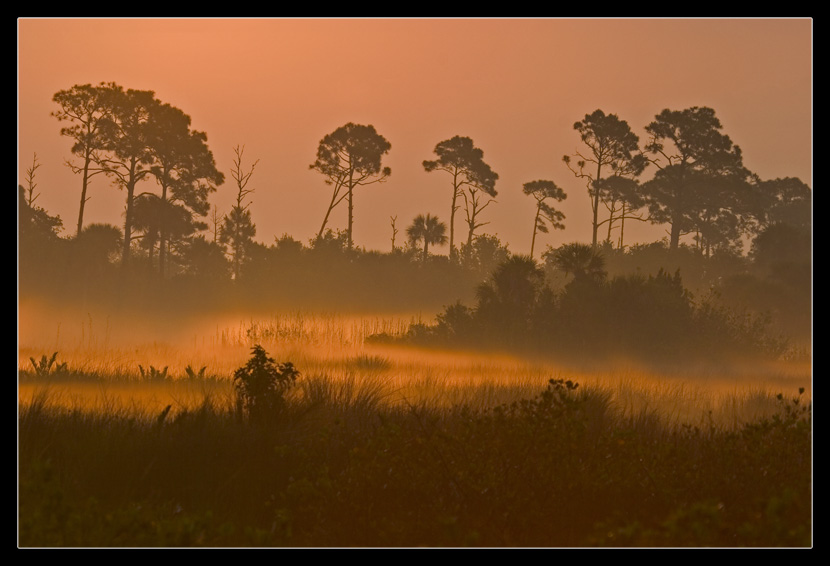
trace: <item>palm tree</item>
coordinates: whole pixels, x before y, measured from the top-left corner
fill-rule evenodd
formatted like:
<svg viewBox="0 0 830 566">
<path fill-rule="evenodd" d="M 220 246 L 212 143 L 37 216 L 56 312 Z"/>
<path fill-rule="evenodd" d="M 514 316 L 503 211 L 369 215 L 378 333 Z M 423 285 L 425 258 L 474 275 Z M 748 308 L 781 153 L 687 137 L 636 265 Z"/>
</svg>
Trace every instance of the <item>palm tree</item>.
<svg viewBox="0 0 830 566">
<path fill-rule="evenodd" d="M 424 244 L 424 253 L 423 258 L 426 262 L 428 255 L 428 249 L 430 244 L 439 245 L 443 245 L 447 243 L 446 229 L 446 225 L 438 220 L 438 218 L 429 214 L 424 215 L 418 215 L 407 229 L 407 234 L 410 242 L 413 246 L 422 240 Z"/>
<path fill-rule="evenodd" d="M 605 263 L 604 257 L 589 244 L 572 243 L 564 245 L 557 249 L 552 249 L 546 253 L 546 258 L 551 262 L 553 266 L 567 274 L 573 274 L 575 279 L 581 279 L 586 277 L 595 278 L 601 278 L 605 273 L 604 269 Z"/>
</svg>

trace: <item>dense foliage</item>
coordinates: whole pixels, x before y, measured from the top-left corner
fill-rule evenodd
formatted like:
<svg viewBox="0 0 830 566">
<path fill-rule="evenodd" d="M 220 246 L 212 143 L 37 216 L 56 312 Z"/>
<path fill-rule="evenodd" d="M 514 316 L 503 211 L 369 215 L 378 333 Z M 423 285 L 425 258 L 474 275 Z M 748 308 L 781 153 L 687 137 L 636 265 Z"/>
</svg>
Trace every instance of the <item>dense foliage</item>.
<svg viewBox="0 0 830 566">
<path fill-rule="evenodd" d="M 802 547 L 812 545 L 811 406 L 798 396 L 779 396 L 777 413 L 726 429 L 712 424 L 670 426 L 648 411 L 624 416 L 615 409 L 608 392 L 557 378 L 535 397 L 491 408 L 412 406 L 385 406 L 376 394 L 341 395 L 336 384 L 300 380 L 304 395 L 293 397 L 265 427 L 237 419 L 233 411 L 206 398 L 201 408 L 148 416 L 60 409 L 43 397 L 21 407 L 19 469 L 20 487 L 19 542 L 21 546 L 199 546 L 386 547 L 407 546 L 572 547 L 587 546 Z"/>
</svg>

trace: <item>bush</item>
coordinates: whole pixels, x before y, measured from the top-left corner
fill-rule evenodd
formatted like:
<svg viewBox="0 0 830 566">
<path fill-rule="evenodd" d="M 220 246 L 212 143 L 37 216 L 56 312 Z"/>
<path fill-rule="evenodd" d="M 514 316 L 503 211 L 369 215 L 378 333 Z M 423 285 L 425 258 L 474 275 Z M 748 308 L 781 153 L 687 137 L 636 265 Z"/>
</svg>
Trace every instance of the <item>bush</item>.
<svg viewBox="0 0 830 566">
<path fill-rule="evenodd" d="M 247 414 L 250 420 L 258 422 L 269 419 L 279 413 L 285 404 L 284 393 L 293 386 L 299 374 L 291 362 L 277 364 L 260 345 L 255 345 L 252 350 L 252 356 L 245 365 L 237 369 L 234 373 L 234 384 L 238 410 Z"/>
</svg>

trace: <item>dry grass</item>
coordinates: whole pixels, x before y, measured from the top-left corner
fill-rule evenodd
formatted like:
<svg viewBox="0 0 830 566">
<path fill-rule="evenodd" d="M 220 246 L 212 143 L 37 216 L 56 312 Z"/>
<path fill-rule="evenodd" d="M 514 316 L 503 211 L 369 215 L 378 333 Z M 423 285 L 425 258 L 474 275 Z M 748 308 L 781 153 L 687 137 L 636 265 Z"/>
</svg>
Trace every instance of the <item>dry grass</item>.
<svg viewBox="0 0 830 566">
<path fill-rule="evenodd" d="M 27 405 L 45 383 L 49 383 L 51 401 L 75 407 L 135 407 L 155 413 L 169 404 L 176 410 L 191 410 L 208 396 L 222 403 L 231 399 L 230 376 L 248 358 L 252 344 L 259 343 L 278 361 L 291 361 L 301 372 L 306 392 L 313 391 L 314 380 L 380 390 L 386 403 L 429 404 L 440 408 L 464 404 L 479 409 L 534 396 L 552 379 L 563 378 L 613 391 L 612 402 L 616 409 L 629 416 L 651 411 L 669 424 L 713 422 L 727 428 L 774 412 L 776 393 L 790 394 L 804 386 L 806 400 L 811 399 L 811 367 L 801 364 L 725 367 L 648 368 L 623 360 L 611 368 L 584 363 L 581 367 L 569 367 L 547 360 L 530 360 L 499 353 L 452 352 L 368 344 L 365 339 L 373 334 L 403 335 L 411 322 L 432 318 L 415 312 L 397 316 L 360 316 L 299 312 L 243 317 L 204 318 L 181 321 L 136 321 L 112 316 L 49 311 L 27 306 L 20 311 L 18 370 L 32 370 L 30 359 L 58 351 L 57 362 L 66 363 L 74 379 L 19 379 L 19 401 Z M 139 368 L 168 368 L 168 380 L 142 381 Z M 187 379 L 185 367 L 206 368 L 207 381 Z"/>
</svg>

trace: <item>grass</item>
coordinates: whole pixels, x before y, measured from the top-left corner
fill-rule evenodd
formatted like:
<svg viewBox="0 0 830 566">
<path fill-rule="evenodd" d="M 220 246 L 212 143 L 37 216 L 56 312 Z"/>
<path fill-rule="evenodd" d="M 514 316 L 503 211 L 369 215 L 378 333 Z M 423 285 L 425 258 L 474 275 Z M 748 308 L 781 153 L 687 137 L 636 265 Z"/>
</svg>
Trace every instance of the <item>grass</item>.
<svg viewBox="0 0 830 566">
<path fill-rule="evenodd" d="M 364 337 L 405 327 L 405 320 L 294 314 L 266 319 L 181 326 L 175 335 L 117 335 L 120 327 L 110 320 L 107 340 L 97 337 L 86 320 L 82 340 L 63 325 L 59 342 L 21 335 L 19 354 L 19 546 L 302 546 L 560 547 L 637 546 L 810 546 L 812 542 L 812 416 L 809 372 L 794 365 L 722 368 L 645 368 L 622 362 L 616 367 L 564 367 L 548 360 L 517 359 L 508 355 L 430 351 L 369 345 Z M 250 426 L 235 413 L 231 376 L 247 359 L 255 337 L 278 362 L 292 361 L 302 375 L 286 395 L 286 410 L 267 426 Z M 36 373 L 29 358 L 59 352 L 48 375 Z M 152 375 L 147 369 L 168 367 L 166 376 Z M 567 380 L 580 383 L 575 389 L 563 388 Z"/>
</svg>

